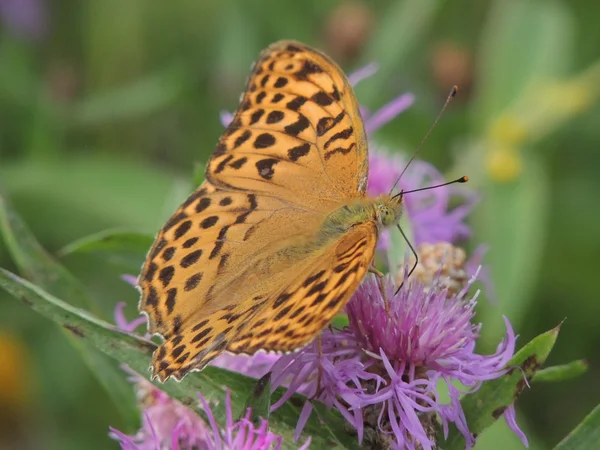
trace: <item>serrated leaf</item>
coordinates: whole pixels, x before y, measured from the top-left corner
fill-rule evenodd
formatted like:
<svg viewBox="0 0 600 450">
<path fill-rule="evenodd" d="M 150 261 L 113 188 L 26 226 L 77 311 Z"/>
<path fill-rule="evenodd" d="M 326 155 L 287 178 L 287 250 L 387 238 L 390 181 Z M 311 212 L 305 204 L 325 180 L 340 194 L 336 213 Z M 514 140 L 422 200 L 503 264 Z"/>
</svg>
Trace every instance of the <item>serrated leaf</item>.
<svg viewBox="0 0 600 450">
<path fill-rule="evenodd" d="M 584 374 L 588 368 L 588 362 L 585 360 L 576 360 L 567 364 L 548 367 L 538 371 L 533 378 L 533 382 L 553 382 L 570 380 Z"/>
<path fill-rule="evenodd" d="M 597 405 L 572 432 L 555 447 L 555 450 L 577 450 L 598 448 L 598 444 L 600 441 L 600 405 Z"/>
<path fill-rule="evenodd" d="M 73 254 L 90 253 L 96 253 L 113 263 L 115 263 L 125 266 L 136 274 L 142 265 L 149 248 L 151 247 L 154 237 L 150 235 L 130 230 L 118 229 L 109 229 L 80 238 L 64 247 L 58 253 L 59 256 L 65 256 Z"/>
<path fill-rule="evenodd" d="M 84 305 L 91 309 L 96 310 L 95 303 L 87 293 L 84 287 L 61 265 L 56 262 L 41 246 L 15 211 L 11 209 L 4 198 L 0 195 L 0 232 L 13 259 L 21 272 L 48 291 L 67 299 L 73 304 L 79 306 Z M 128 382 L 113 362 L 108 360 L 94 349 L 74 339 L 68 334 L 70 341 L 79 351 L 88 366 L 112 399 L 128 427 L 132 427 L 138 422 L 138 415 L 135 406 L 135 398 Z"/>
<path fill-rule="evenodd" d="M 38 312 L 61 325 L 76 338 L 93 345 L 99 350 L 125 364 L 143 376 L 147 374 L 151 355 L 156 347 L 154 343 L 134 335 L 122 332 L 114 326 L 91 315 L 82 309 L 76 308 L 49 294 L 39 287 L 3 269 L 0 269 L 0 286 L 15 297 Z M 200 392 L 209 400 L 219 401 L 212 410 L 216 417 L 224 418 L 224 393 L 226 388 L 231 389 L 233 416 L 237 417 L 243 410 L 247 394 L 251 390 L 255 380 L 239 374 L 215 367 L 207 367 L 201 372 L 189 374 L 180 382 L 170 380 L 163 384 L 153 382 L 157 387 L 187 406 L 201 413 L 196 393 Z M 314 448 L 327 448 L 350 449 L 358 448 L 356 437 L 348 435 L 344 430 L 344 420 L 339 414 L 326 410 L 322 405 L 316 407 L 317 417 L 310 418 L 300 439 L 301 443 L 310 435 Z M 304 401 L 302 397 L 294 396 L 293 399 L 271 414 L 269 420 L 271 430 L 284 438 L 283 448 L 298 448 L 293 442 L 294 429 Z M 286 391 L 279 389 L 272 395 L 275 402 Z"/>
<path fill-rule="evenodd" d="M 515 354 L 506 367 L 510 369 L 508 373 L 496 379 L 485 382 L 477 392 L 466 395 L 460 400 L 471 433 L 478 435 L 503 415 L 506 410 L 522 392 L 545 361 L 556 341 L 560 326 L 555 328 L 536 337 Z M 438 442 L 444 442 L 444 448 L 451 450 L 465 450 L 465 441 L 463 435 L 453 426 L 445 443 L 441 436 Z"/>
</svg>

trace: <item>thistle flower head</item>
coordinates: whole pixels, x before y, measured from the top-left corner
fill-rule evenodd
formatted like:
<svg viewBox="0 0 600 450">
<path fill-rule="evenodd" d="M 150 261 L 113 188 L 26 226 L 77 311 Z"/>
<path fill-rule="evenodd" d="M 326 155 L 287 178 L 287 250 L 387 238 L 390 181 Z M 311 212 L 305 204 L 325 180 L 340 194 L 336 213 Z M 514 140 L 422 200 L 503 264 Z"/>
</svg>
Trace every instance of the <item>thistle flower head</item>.
<svg viewBox="0 0 600 450">
<path fill-rule="evenodd" d="M 451 295 L 436 282 L 434 288 L 412 281 L 395 294 L 395 286 L 389 278 L 382 284 L 390 305 L 387 311 L 381 291 L 375 278 L 371 277 L 362 284 L 346 307 L 350 325 L 339 332 L 326 331 L 320 336 L 321 344 L 313 343 L 294 355 L 286 355 L 274 364 L 272 386 L 286 385 L 289 393 L 272 407 L 277 409 L 294 391 L 315 398 L 336 409 L 356 428 L 359 440 L 388 440 L 387 444 L 393 448 L 430 449 L 435 447 L 435 416 L 439 417 L 446 432 L 450 423 L 454 423 L 464 435 L 469 445 L 473 444 L 459 400 L 460 393 L 477 391 L 482 381 L 499 377 L 505 373 L 505 366 L 514 353 L 515 337 L 507 320 L 507 335 L 493 355 L 480 355 L 475 352 L 475 344 L 479 334 L 479 326 L 472 323 L 477 294 L 468 299 L 467 294 L 474 277 L 460 293 Z M 440 387 L 444 385 L 450 396 L 450 403 L 441 402 Z M 310 413 L 308 405 L 296 429 L 299 433 Z M 454 386 L 458 381 L 464 387 L 460 390 Z"/>
<path fill-rule="evenodd" d="M 130 371 L 131 379 L 135 382 L 139 401 L 144 408 L 141 429 L 134 435 L 127 435 L 111 427 L 110 436 L 119 442 L 123 450 L 159 450 L 166 449 L 189 450 L 195 449 L 204 450 L 280 450 L 282 443 L 282 437 L 268 430 L 268 420 L 261 419 L 257 426 L 251 419 L 251 408 L 247 409 L 244 415 L 238 420 L 234 420 L 230 391 L 225 392 L 225 424 L 218 423 L 207 399 L 198 393 L 199 402 L 207 418 L 207 423 L 194 412 L 155 388 L 152 384 Z M 305 450 L 311 442 L 309 438 L 299 449 Z"/>
</svg>

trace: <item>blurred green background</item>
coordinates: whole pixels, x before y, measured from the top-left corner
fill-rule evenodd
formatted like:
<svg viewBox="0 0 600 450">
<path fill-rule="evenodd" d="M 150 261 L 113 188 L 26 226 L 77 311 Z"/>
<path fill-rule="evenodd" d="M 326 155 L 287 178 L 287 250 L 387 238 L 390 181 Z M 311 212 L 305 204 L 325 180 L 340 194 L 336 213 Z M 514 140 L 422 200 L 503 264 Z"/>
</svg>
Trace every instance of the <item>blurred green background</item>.
<svg viewBox="0 0 600 450">
<path fill-rule="evenodd" d="M 496 302 L 481 301 L 478 316 L 484 323 L 482 350 L 492 350 L 503 332 L 501 314 L 508 315 L 523 343 L 567 318 L 549 363 L 556 364 L 587 357 L 591 369 L 582 377 L 565 383 L 536 385 L 518 400 L 518 421 L 527 431 L 533 448 L 551 448 L 600 401 L 600 326 L 597 275 L 600 253 L 600 106 L 600 4 L 584 0 L 559 1 L 495 0 L 442 2 L 437 0 L 260 2 L 187 0 L 152 2 L 141 0 L 0 0 L 0 187 L 50 254 L 82 236 L 117 226 L 153 234 L 190 190 L 195 167 L 206 160 L 220 135 L 219 111 L 235 109 L 251 63 L 263 47 L 281 38 L 295 38 L 327 51 L 348 72 L 375 61 L 381 69 L 356 89 L 360 103 L 373 110 L 404 91 L 416 94 L 416 105 L 371 138 L 393 150 L 412 151 L 424 135 L 454 83 L 463 88 L 428 141 L 420 157 L 436 164 L 449 176 L 469 174 L 471 188 L 484 195 L 472 220 L 475 242 L 490 244 L 487 256 L 497 291 Z M 0 292 L 0 448 L 97 449 L 117 447 L 107 436 L 109 424 L 128 431 L 128 421 L 56 326 Z M 87 255 L 61 257 L 61 261 L 92 293 L 105 318 L 111 318 L 115 303 L 126 300 L 132 318 L 138 294 L 118 278 L 128 266 Z M 501 422 L 483 435 L 477 448 L 502 449 L 522 447 Z M 0 240 L 0 266 L 18 270 Z"/>
</svg>

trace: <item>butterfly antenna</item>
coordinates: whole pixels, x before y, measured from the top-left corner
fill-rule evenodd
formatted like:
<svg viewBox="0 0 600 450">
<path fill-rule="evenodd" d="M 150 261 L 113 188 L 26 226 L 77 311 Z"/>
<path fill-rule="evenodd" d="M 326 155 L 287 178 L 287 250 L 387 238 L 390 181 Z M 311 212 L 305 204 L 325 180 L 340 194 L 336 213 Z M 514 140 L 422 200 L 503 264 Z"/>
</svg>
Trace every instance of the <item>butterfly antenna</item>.
<svg viewBox="0 0 600 450">
<path fill-rule="evenodd" d="M 403 286 L 405 282 L 406 279 L 407 281 L 416 268 L 418 264 L 419 260 L 418 254 L 417 253 L 410 241 L 405 234 L 402 229 L 400 225 L 401 224 L 397 224 L 397 227 L 401 234 L 404 239 L 408 245 L 415 258 L 415 262 L 408 273 L 406 277 L 405 277 L 400 285 L 395 292 L 396 296 L 400 290 Z"/>
<path fill-rule="evenodd" d="M 420 151 L 423 145 L 439 121 L 444 112 L 451 101 L 455 97 L 459 90 L 459 87 L 455 85 L 452 88 L 443 106 L 435 120 L 421 141 L 417 148 L 408 161 L 405 166 L 401 173 L 396 180 L 391 189 L 389 194 L 391 194 L 398 183 L 414 159 Z"/>
<path fill-rule="evenodd" d="M 407 191 L 402 191 L 394 196 L 391 198 L 395 198 L 406 194 L 423 191 L 437 188 L 457 183 L 465 183 L 469 181 L 469 180 L 468 176 L 463 176 L 459 178 L 451 181 L 440 184 L 416 189 Z"/>
</svg>

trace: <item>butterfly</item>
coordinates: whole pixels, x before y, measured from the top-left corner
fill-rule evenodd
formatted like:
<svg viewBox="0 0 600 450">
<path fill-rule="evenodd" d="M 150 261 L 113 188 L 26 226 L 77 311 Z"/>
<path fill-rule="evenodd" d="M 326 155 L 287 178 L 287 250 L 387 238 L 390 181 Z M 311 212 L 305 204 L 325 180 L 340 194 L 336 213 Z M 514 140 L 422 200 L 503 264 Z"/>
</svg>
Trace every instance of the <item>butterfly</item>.
<svg viewBox="0 0 600 450">
<path fill-rule="evenodd" d="M 368 154 L 366 134 L 355 95 L 343 71 L 326 55 L 299 42 L 281 40 L 265 49 L 256 62 L 233 120 L 221 137 L 206 167 L 205 180 L 187 199 L 160 230 L 143 266 L 138 282 L 142 294 L 139 307 L 148 319 L 149 331 L 164 338 L 152 357 L 153 377 L 163 381 L 171 377 L 180 380 L 190 371 L 199 370 L 221 353 L 252 354 L 258 351 L 290 352 L 301 348 L 314 339 L 347 302 L 370 268 L 381 228 L 397 223 L 402 212 L 402 194 L 367 198 Z"/>
</svg>

